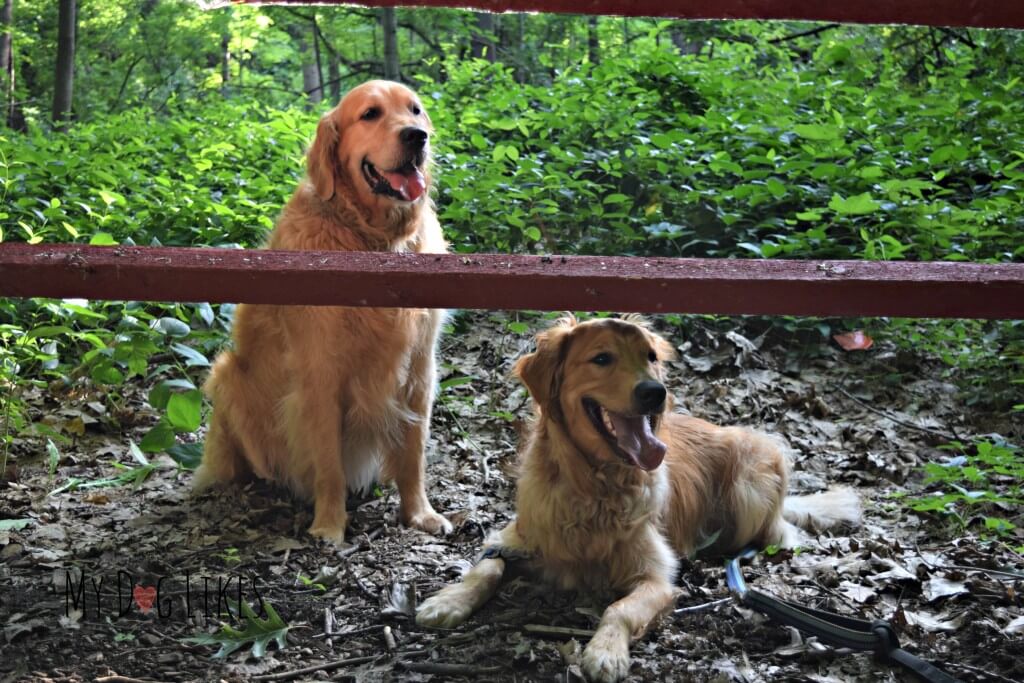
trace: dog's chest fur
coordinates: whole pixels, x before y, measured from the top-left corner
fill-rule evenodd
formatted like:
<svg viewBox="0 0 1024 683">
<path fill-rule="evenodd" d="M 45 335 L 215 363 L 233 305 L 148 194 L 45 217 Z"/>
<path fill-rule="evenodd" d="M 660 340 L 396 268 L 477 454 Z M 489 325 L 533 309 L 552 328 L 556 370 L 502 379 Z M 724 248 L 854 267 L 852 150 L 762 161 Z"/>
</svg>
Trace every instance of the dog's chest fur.
<svg viewBox="0 0 1024 683">
<path fill-rule="evenodd" d="M 640 476 L 624 468 L 614 467 L 588 481 L 586 488 L 580 488 L 579 482 L 562 474 L 552 474 L 549 463 L 539 463 L 537 468 L 524 461 L 523 475 L 519 483 L 519 500 L 517 506 L 517 529 L 548 579 L 565 588 L 587 587 L 598 590 L 618 588 L 613 577 L 623 574 L 619 570 L 634 554 L 634 544 L 649 531 L 648 527 L 658 527 L 668 494 L 668 481 L 662 470 Z M 545 457 L 535 453 L 527 455 L 527 459 Z"/>
</svg>

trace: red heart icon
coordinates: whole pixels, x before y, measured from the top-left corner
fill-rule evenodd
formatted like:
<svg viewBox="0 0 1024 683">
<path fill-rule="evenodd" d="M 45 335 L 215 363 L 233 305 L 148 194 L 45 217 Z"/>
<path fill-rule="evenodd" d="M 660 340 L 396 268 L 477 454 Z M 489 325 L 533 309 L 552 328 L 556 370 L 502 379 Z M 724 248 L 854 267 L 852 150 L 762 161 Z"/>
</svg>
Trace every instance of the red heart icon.
<svg viewBox="0 0 1024 683">
<path fill-rule="evenodd" d="M 151 611 L 153 603 L 156 597 L 156 588 L 152 586 L 145 587 L 141 585 L 135 585 L 133 588 L 133 598 L 140 609 L 144 614 Z"/>
</svg>

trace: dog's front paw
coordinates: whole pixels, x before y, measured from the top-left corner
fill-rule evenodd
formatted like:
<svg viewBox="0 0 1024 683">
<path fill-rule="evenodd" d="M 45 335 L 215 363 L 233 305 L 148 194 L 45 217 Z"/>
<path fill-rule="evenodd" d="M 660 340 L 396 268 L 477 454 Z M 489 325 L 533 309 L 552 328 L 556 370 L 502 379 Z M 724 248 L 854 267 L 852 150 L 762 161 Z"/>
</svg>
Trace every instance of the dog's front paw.
<svg viewBox="0 0 1024 683">
<path fill-rule="evenodd" d="M 340 525 L 336 524 L 315 524 L 309 529 L 309 533 L 313 536 L 338 545 L 343 545 L 345 542 L 345 535 L 346 525 L 345 520 Z"/>
<path fill-rule="evenodd" d="M 628 634 L 620 633 L 618 629 L 600 628 L 588 644 L 583 654 L 582 663 L 584 672 L 588 680 L 600 683 L 615 683 L 626 677 L 630 664 Z"/>
<path fill-rule="evenodd" d="M 426 600 L 418 607 L 416 614 L 416 623 L 421 626 L 436 628 L 453 628 L 465 622 L 472 615 L 472 607 L 462 597 L 459 584 L 444 589 Z"/>
<path fill-rule="evenodd" d="M 405 523 L 409 526 L 426 532 L 435 535 L 447 535 L 453 531 L 453 526 L 449 520 L 443 516 L 428 508 L 420 512 L 410 515 L 405 519 Z"/>
</svg>

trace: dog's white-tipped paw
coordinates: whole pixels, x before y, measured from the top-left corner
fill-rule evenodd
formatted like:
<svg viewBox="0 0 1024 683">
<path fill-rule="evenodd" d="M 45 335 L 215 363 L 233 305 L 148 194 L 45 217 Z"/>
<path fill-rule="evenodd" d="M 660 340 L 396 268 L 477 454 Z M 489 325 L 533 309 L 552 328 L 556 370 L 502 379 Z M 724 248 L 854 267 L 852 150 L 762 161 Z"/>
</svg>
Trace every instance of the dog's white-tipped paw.
<svg viewBox="0 0 1024 683">
<path fill-rule="evenodd" d="M 597 683 L 616 683 L 627 676 L 630 664 L 629 647 L 628 637 L 621 637 L 617 634 L 608 634 L 599 630 L 584 650 L 582 661 L 582 668 L 588 680 Z"/>
<path fill-rule="evenodd" d="M 432 510 L 427 510 L 416 514 L 412 515 L 407 519 L 406 524 L 413 528 L 419 529 L 428 533 L 441 536 L 449 534 L 453 531 L 453 526 L 448 519 Z"/>
<path fill-rule="evenodd" d="M 343 547 L 345 543 L 345 524 L 338 526 L 314 526 L 309 529 L 309 533 L 313 536 Z"/>
<path fill-rule="evenodd" d="M 424 627 L 452 629 L 465 622 L 472 615 L 472 608 L 464 601 L 459 599 L 458 595 L 452 595 L 452 591 L 445 589 L 424 601 L 418 608 L 416 614 L 416 623 Z"/>
</svg>

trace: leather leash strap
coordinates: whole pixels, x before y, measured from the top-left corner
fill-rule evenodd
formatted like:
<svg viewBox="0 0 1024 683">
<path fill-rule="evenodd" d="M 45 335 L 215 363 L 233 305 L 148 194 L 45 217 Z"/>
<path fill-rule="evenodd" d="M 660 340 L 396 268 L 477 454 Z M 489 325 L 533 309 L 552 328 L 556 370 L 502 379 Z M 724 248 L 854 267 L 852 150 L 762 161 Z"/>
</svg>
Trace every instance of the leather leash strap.
<svg viewBox="0 0 1024 683">
<path fill-rule="evenodd" d="M 929 683 L 960 683 L 957 679 L 938 668 L 901 648 L 895 630 L 890 622 L 882 620 L 867 621 L 811 608 L 776 598 L 756 590 L 748 588 L 743 578 L 740 561 L 756 554 L 756 550 L 748 548 L 726 563 L 727 584 L 741 604 L 765 614 L 776 621 L 794 627 L 836 647 L 862 651 L 874 651 L 877 661 L 897 663 Z"/>
</svg>

